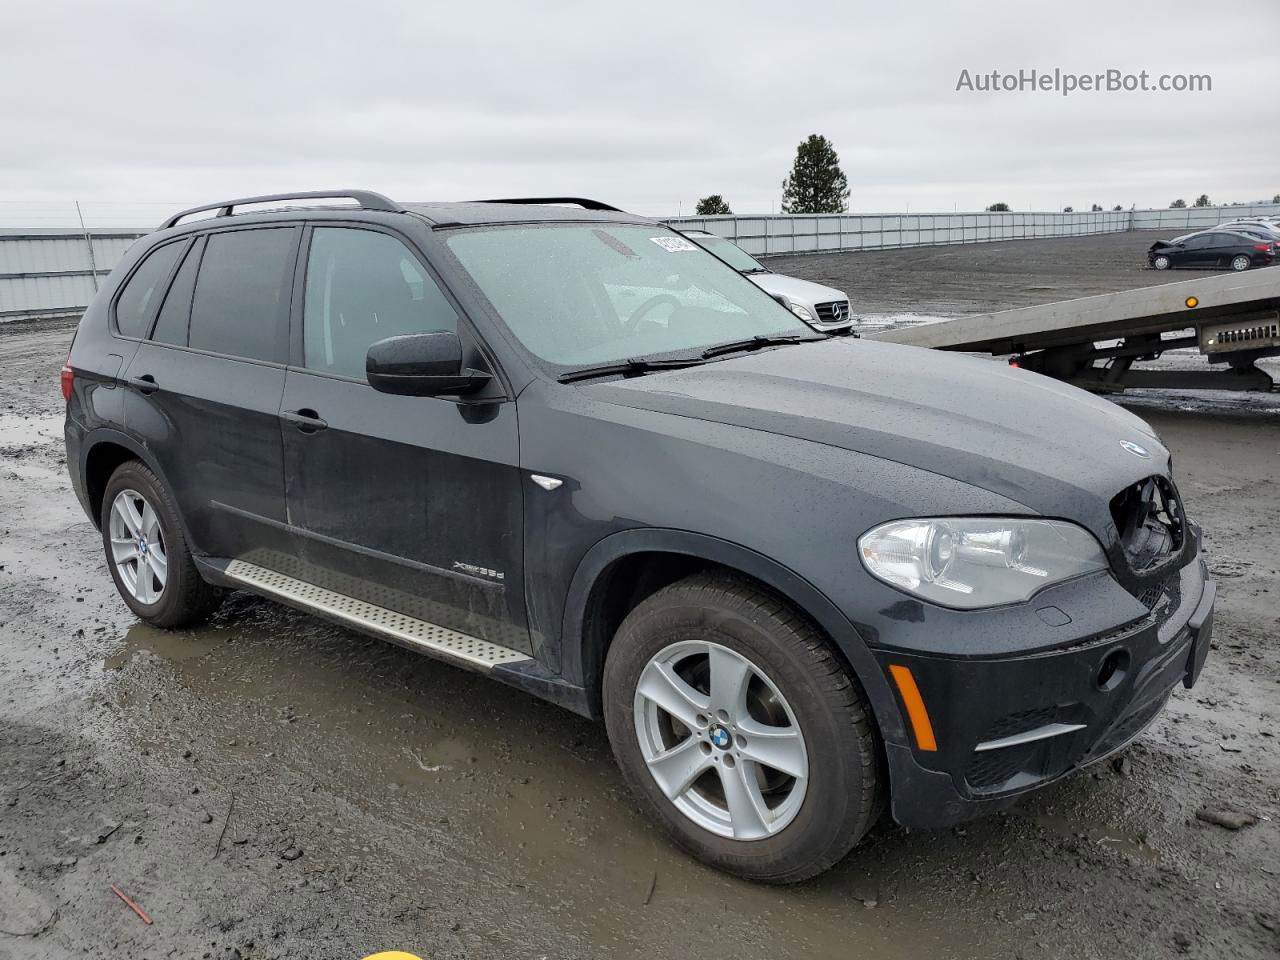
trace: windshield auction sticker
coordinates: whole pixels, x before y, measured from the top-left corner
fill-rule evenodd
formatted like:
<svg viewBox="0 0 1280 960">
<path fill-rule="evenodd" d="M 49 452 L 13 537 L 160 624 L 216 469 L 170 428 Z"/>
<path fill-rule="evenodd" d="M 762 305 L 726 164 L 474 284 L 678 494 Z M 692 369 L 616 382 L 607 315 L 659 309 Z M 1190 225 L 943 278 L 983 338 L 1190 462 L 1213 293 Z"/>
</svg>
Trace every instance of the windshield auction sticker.
<svg viewBox="0 0 1280 960">
<path fill-rule="evenodd" d="M 690 241 L 682 237 L 668 236 L 662 236 L 660 237 L 650 237 L 651 241 L 670 252 L 694 251 L 698 248 Z"/>
</svg>

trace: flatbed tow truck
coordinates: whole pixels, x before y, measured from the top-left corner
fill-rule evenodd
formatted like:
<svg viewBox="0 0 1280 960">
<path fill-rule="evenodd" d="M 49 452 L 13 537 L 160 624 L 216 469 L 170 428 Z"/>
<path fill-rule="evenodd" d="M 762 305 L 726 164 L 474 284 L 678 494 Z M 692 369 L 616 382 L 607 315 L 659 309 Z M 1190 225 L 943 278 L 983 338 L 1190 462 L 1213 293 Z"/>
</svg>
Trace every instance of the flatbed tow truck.
<svg viewBox="0 0 1280 960">
<path fill-rule="evenodd" d="M 1048 304 L 891 329 L 868 334 L 869 339 L 997 356 L 1009 356 L 1010 363 L 1098 393 L 1116 393 L 1130 387 L 1270 391 L 1276 389 L 1272 378 L 1255 364 L 1261 358 L 1280 354 L 1280 267 L 1262 269 L 1183 281 Z M 1135 361 L 1153 359 L 1168 350 L 1197 347 L 1218 370 L 1134 369 Z"/>
</svg>

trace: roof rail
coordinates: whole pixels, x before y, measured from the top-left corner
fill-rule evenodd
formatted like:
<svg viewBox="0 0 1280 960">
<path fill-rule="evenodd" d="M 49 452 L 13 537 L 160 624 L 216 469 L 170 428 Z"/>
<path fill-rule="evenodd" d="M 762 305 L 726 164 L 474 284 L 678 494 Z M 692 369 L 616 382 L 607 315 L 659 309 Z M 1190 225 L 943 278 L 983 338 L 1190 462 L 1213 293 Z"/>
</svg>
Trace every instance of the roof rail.
<svg viewBox="0 0 1280 960">
<path fill-rule="evenodd" d="M 588 210 L 602 211 L 623 212 L 620 208 L 598 201 L 586 198 L 574 197 L 532 197 L 530 198 L 503 198 L 482 200 L 473 202 L 533 205 L 573 204 Z"/>
<path fill-rule="evenodd" d="M 337 198 L 345 198 L 355 200 L 361 209 L 391 212 L 405 212 L 402 207 L 382 194 L 364 190 L 343 190 L 301 192 L 248 197 L 195 207 L 182 211 L 166 219 L 159 228 L 163 230 L 174 226 L 185 217 L 210 210 L 219 210 L 217 217 L 231 217 L 235 207 L 255 203 L 304 199 Z"/>
</svg>

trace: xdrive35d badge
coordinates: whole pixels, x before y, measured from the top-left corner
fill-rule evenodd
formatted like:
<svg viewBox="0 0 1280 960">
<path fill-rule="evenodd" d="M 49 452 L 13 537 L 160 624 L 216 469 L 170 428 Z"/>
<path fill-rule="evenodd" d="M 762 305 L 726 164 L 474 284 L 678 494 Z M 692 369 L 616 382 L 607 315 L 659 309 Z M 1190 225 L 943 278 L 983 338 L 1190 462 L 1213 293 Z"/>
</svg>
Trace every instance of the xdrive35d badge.
<svg viewBox="0 0 1280 960">
<path fill-rule="evenodd" d="M 174 216 L 131 248 L 83 317 L 65 368 L 67 462 L 79 500 L 101 530 L 107 570 L 135 615 L 162 628 L 198 623 L 233 589 L 270 597 L 501 681 L 600 721 L 638 804 L 689 854 L 739 876 L 780 884 L 809 878 L 843 858 L 882 814 L 910 827 L 938 827 L 991 811 L 1124 748 L 1158 715 L 1176 687 L 1195 683 L 1209 648 L 1215 592 L 1160 440 L 1140 418 L 1106 401 L 1025 370 L 923 349 L 830 336 L 809 325 L 724 260 L 655 222 L 580 197 L 406 205 L 357 189 L 335 211 L 332 192 L 225 201 Z"/>
</svg>

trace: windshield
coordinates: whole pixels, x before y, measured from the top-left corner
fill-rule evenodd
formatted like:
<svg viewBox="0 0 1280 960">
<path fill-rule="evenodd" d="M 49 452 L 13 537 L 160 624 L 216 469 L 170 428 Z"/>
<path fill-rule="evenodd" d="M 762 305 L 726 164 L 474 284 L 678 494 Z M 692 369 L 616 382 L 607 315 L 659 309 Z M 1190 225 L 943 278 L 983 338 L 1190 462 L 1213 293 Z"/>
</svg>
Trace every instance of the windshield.
<svg viewBox="0 0 1280 960">
<path fill-rule="evenodd" d="M 451 234 L 448 247 L 523 346 L 540 359 L 561 369 L 636 359 L 696 353 L 709 346 L 760 336 L 813 336 L 808 327 L 751 282 L 680 235 L 658 225 L 556 224 L 484 228 Z"/>
<path fill-rule="evenodd" d="M 693 236 L 689 238 L 725 261 L 738 270 L 745 273 L 767 272 L 765 267 L 730 240 L 714 236 Z"/>
</svg>

